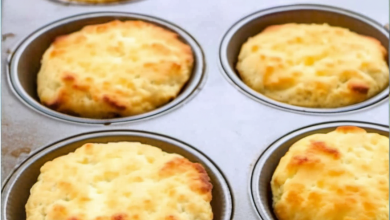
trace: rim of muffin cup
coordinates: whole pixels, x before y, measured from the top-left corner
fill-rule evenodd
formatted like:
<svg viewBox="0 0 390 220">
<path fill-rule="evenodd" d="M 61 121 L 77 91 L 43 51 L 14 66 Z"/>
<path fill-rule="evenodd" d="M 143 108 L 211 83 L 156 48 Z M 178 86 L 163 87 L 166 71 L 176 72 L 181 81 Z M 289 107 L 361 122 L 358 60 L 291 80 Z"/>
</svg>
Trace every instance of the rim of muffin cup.
<svg viewBox="0 0 390 220">
<path fill-rule="evenodd" d="M 110 2 L 83 2 L 67 0 L 47 0 L 49 1 L 65 5 L 69 5 L 84 6 L 105 6 L 116 5 L 134 3 L 139 2 L 144 0 L 118 0 Z"/>
<path fill-rule="evenodd" d="M 334 108 L 317 108 L 297 106 L 274 100 L 252 89 L 242 81 L 236 69 L 238 55 L 242 46 L 249 38 L 259 33 L 266 27 L 272 25 L 290 23 L 327 23 L 332 26 L 338 26 L 354 30 L 360 25 L 364 25 L 364 28 L 369 28 L 376 31 L 376 35 L 382 34 L 382 40 L 375 38 L 382 42 L 382 46 L 388 51 L 389 39 L 389 33 L 383 25 L 365 16 L 355 12 L 336 7 L 317 4 L 295 4 L 293 5 L 286 5 L 269 8 L 255 12 L 241 19 L 231 26 L 223 36 L 219 48 L 219 61 L 220 71 L 231 84 L 242 93 L 248 97 L 258 102 L 277 109 L 295 113 L 314 115 L 327 115 L 342 114 L 360 111 L 381 104 L 387 100 L 389 95 L 389 84 L 385 89 L 374 96 L 362 102 L 346 106 Z M 318 13 L 322 13 L 323 17 L 332 17 L 332 23 L 337 21 L 343 24 L 347 22 L 337 18 L 349 18 L 349 26 L 345 25 L 329 24 L 329 20 L 319 17 Z M 250 30 L 254 34 L 248 34 L 248 26 L 259 26 Z M 312 15 L 311 17 L 301 13 L 308 10 Z M 296 13 L 301 12 L 294 16 L 295 20 L 290 20 L 292 15 L 290 13 Z M 388 52 L 385 60 L 389 66 Z"/>
<path fill-rule="evenodd" d="M 287 152 L 292 145 L 303 138 L 313 134 L 333 132 L 337 127 L 344 126 L 354 126 L 362 128 L 371 133 L 377 133 L 389 137 L 389 126 L 380 124 L 360 121 L 331 121 L 315 124 L 314 124 L 299 128 L 288 133 L 282 136 L 269 145 L 258 157 L 250 174 L 249 189 L 249 193 L 252 205 L 259 218 L 266 220 L 277 220 L 273 210 L 272 201 L 271 181 L 273 174 L 281 159 Z"/>
<path fill-rule="evenodd" d="M 219 167 L 209 157 L 199 150 L 192 146 L 180 140 L 161 134 L 150 132 L 134 130 L 103 130 L 92 132 L 84 133 L 66 138 L 50 144 L 38 149 L 13 170 L 3 183 L 2 188 L 2 197 L 1 218 L 5 220 L 26 219 L 24 207 L 27 202 L 30 192 L 31 187 L 35 184 L 40 173 L 40 169 L 43 164 L 56 158 L 74 151 L 86 143 L 102 143 L 128 141 L 151 145 L 160 149 L 168 153 L 176 153 L 186 158 L 194 163 L 200 163 L 206 170 L 210 178 L 210 181 L 213 185 L 211 206 L 215 220 L 230 220 L 233 218 L 234 206 L 233 194 L 229 182 Z"/>
<path fill-rule="evenodd" d="M 38 29 L 19 42 L 15 48 L 13 53 L 8 56 L 7 63 L 7 77 L 8 83 L 14 95 L 28 107 L 42 114 L 51 118 L 67 122 L 83 124 L 100 124 L 109 125 L 113 123 L 119 123 L 136 122 L 153 118 L 170 112 L 185 104 L 193 98 L 201 89 L 207 80 L 205 55 L 201 46 L 193 36 L 181 27 L 169 21 L 156 17 L 137 13 L 117 12 L 93 12 L 78 14 L 60 19 L 46 25 Z M 194 64 L 191 75 L 189 79 L 175 98 L 171 101 L 151 111 L 136 115 L 116 118 L 104 119 L 97 119 L 73 116 L 56 111 L 40 103 L 37 93 L 37 86 L 36 82 L 42 56 L 56 37 L 60 35 L 69 34 L 79 30 L 84 26 L 105 23 L 116 19 L 125 21 L 128 20 L 138 20 L 151 23 L 178 34 L 180 40 L 190 46 L 192 50 L 194 59 Z M 22 62 L 23 58 L 28 60 L 35 59 L 35 61 Z M 37 50 L 40 56 L 35 55 Z"/>
</svg>

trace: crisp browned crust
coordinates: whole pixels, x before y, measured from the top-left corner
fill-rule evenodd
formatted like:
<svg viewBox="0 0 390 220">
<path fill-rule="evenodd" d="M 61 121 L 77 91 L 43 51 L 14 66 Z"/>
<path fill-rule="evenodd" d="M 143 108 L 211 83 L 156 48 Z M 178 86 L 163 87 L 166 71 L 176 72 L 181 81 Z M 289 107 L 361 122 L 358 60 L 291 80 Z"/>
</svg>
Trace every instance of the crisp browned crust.
<svg viewBox="0 0 390 220">
<path fill-rule="evenodd" d="M 279 220 L 329 220 L 333 219 L 344 220 L 365 220 L 370 219 L 387 220 L 389 216 L 388 186 L 389 182 L 389 138 L 378 134 L 367 133 L 364 129 L 352 126 L 338 127 L 335 131 L 325 134 L 317 134 L 306 137 L 295 143 L 281 160 L 275 171 L 271 182 L 273 197 L 274 210 Z"/>
<path fill-rule="evenodd" d="M 171 220 L 190 220 L 194 219 L 205 220 L 214 219 L 210 203 L 212 199 L 212 187 L 209 176 L 201 164 L 193 163 L 179 155 L 166 153 L 154 147 L 137 143 L 122 142 L 120 143 L 96 144 L 86 144 L 74 152 L 46 163 L 42 168 L 38 181 L 31 190 L 31 194 L 26 205 L 27 220 L 93 220 L 150 220 L 154 219 Z"/>
<path fill-rule="evenodd" d="M 183 174 L 188 172 L 188 170 L 192 170 L 197 171 L 189 175 L 188 178 L 192 180 L 190 187 L 193 191 L 197 192 L 202 195 L 207 195 L 207 200 L 211 202 L 211 194 L 212 186 L 210 182 L 210 178 L 205 170 L 202 165 L 195 163 L 190 163 L 187 159 L 183 158 L 175 158 L 164 165 L 164 166 L 159 173 L 162 178 L 169 178 L 178 174 L 181 173 Z"/>
<path fill-rule="evenodd" d="M 343 127 L 338 127 L 336 130 L 337 132 L 342 133 L 362 133 L 366 134 L 367 132 L 363 129 L 358 127 L 352 126 L 341 126 Z"/>
<path fill-rule="evenodd" d="M 321 108 L 333 108 L 345 106 L 365 101 L 382 91 L 388 86 L 389 78 L 389 69 L 385 59 L 387 51 L 378 40 L 371 37 L 363 36 L 352 32 L 347 29 L 325 25 L 311 24 L 285 24 L 267 27 L 264 31 L 248 40 L 242 47 L 238 60 L 237 69 L 243 81 L 253 89 L 275 100 L 298 106 Z"/>
<path fill-rule="evenodd" d="M 77 32 L 67 35 L 57 37 L 51 46 L 43 56 L 41 69 L 38 75 L 38 94 L 42 103 L 50 108 L 63 113 L 73 112 L 77 116 L 92 118 L 111 118 L 115 116 L 129 116 L 139 114 L 153 110 L 167 103 L 176 97 L 191 75 L 193 63 L 193 56 L 191 47 L 180 41 L 178 35 L 155 25 L 140 21 L 113 21 L 103 24 L 88 26 Z"/>
</svg>

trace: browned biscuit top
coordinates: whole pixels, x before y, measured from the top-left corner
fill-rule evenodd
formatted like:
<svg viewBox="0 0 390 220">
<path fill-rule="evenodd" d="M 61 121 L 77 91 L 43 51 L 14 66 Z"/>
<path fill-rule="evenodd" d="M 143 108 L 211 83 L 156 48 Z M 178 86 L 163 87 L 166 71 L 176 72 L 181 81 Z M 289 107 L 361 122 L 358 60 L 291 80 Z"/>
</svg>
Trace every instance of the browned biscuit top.
<svg viewBox="0 0 390 220">
<path fill-rule="evenodd" d="M 74 152 L 46 163 L 41 169 L 41 173 L 36 184 L 32 187 L 30 196 L 26 206 L 27 220 L 138 220 L 160 219 L 165 220 L 213 220 L 213 214 L 210 203 L 212 199 L 212 186 L 209 176 L 202 165 L 194 163 L 179 155 L 166 153 L 155 147 L 138 143 L 128 142 L 118 142 L 120 143 L 97 144 L 85 144 Z"/>
<path fill-rule="evenodd" d="M 177 34 L 156 25 L 140 21 L 113 21 L 108 23 L 88 26 L 77 32 L 57 38 L 43 56 L 41 69 L 38 75 L 38 95 L 43 104 L 57 111 L 77 116 L 91 118 L 107 118 L 131 116 L 151 111 L 175 99 L 192 74 L 193 56 L 191 48 L 180 40 Z"/>
<path fill-rule="evenodd" d="M 387 51 L 377 39 L 357 34 L 344 28 L 315 24 L 286 24 L 270 26 L 259 34 L 249 39 L 242 47 L 238 60 L 237 69 L 244 83 L 258 92 L 274 100 L 298 106 L 317 108 L 336 108 L 355 104 L 366 100 L 378 94 L 388 86 L 389 78 L 389 70 L 386 60 Z"/>
<path fill-rule="evenodd" d="M 328 220 L 332 219 L 345 220 L 365 220 L 370 219 L 387 220 L 389 216 L 389 138 L 375 133 L 367 133 L 364 129 L 352 126 L 338 127 L 335 131 L 325 134 L 315 134 L 304 138 L 295 143 L 281 160 L 275 171 L 271 182 L 273 197 L 273 205 L 275 213 L 279 220 Z"/>
</svg>

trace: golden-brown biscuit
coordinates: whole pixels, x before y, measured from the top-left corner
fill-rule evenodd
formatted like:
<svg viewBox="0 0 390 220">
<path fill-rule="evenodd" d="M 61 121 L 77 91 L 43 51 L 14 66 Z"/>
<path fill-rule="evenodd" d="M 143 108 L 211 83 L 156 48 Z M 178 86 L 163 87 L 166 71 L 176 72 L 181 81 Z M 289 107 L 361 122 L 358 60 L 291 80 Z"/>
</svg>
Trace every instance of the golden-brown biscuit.
<svg viewBox="0 0 390 220">
<path fill-rule="evenodd" d="M 212 186 L 208 175 L 202 165 L 191 162 L 179 155 L 166 153 L 155 147 L 138 143 L 128 142 L 118 142 L 120 143 L 96 144 L 87 143 L 73 153 L 57 158 L 47 163 L 42 167 L 37 183 L 32 187 L 30 196 L 26 205 L 27 220 L 161 220 L 209 220 L 214 219 L 210 203 L 212 196 Z"/>
<path fill-rule="evenodd" d="M 389 82 L 389 69 L 385 59 L 387 52 L 377 39 L 360 35 L 343 28 L 330 26 L 326 24 L 322 25 L 314 24 L 285 24 L 270 26 L 259 34 L 249 39 L 242 47 L 238 60 L 237 69 L 244 83 L 256 91 L 274 100 L 298 106 L 317 108 L 333 108 L 346 106 L 364 101 L 374 96 L 386 88 Z"/>
<path fill-rule="evenodd" d="M 114 21 L 103 24 L 88 26 L 77 32 L 64 36 L 58 37 L 43 56 L 41 69 L 38 74 L 38 96 L 43 104 L 57 111 L 82 117 L 93 118 L 108 118 L 130 116 L 147 112 L 155 109 L 167 103 L 178 95 L 192 73 L 193 55 L 190 46 L 180 41 L 177 34 L 152 24 L 140 21 Z"/>
<path fill-rule="evenodd" d="M 385 220 L 389 220 L 389 138 L 375 133 L 368 133 L 363 129 L 351 126 L 338 127 L 335 131 L 325 134 L 315 134 L 304 138 L 295 143 L 281 160 L 274 173 L 271 183 L 273 198 L 273 205 L 275 213 L 279 220 Z"/>
</svg>

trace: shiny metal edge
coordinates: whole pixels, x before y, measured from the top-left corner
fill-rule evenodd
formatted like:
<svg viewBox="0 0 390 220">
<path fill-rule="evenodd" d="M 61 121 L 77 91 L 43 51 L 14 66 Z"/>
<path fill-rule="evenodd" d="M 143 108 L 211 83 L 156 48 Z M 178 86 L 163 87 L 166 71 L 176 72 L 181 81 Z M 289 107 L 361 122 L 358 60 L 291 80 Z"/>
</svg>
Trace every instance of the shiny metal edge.
<svg viewBox="0 0 390 220">
<path fill-rule="evenodd" d="M 122 12 L 93 12 L 91 13 L 84 13 L 68 17 L 55 21 L 44 26 L 32 33 L 22 40 L 15 48 L 13 53 L 8 57 L 7 80 L 10 87 L 15 96 L 23 103 L 31 109 L 39 113 L 49 117 L 55 119 L 65 122 L 80 124 L 99 125 L 107 125 L 142 121 L 154 118 L 170 112 L 184 105 L 194 97 L 202 89 L 206 82 L 207 76 L 206 58 L 202 48 L 198 41 L 189 33 L 180 27 L 170 22 L 160 18 L 142 14 Z M 172 101 L 152 111 L 137 115 L 127 117 L 108 119 L 94 119 L 77 117 L 64 114 L 48 108 L 29 96 L 24 90 L 19 82 L 16 69 L 19 58 L 24 49 L 32 39 L 39 36 L 47 30 L 74 21 L 81 19 L 99 17 L 101 16 L 122 16 L 127 17 L 130 19 L 137 19 L 163 25 L 175 32 L 184 39 L 185 39 L 192 48 L 195 60 L 198 64 L 197 68 L 193 70 L 194 78 L 191 82 L 194 84 L 190 87 L 185 89 Z"/>
<path fill-rule="evenodd" d="M 226 55 L 229 41 L 235 32 L 250 21 L 261 18 L 262 16 L 278 12 L 294 10 L 309 9 L 327 11 L 342 14 L 364 22 L 379 30 L 389 39 L 389 34 L 383 25 L 365 16 L 349 10 L 332 6 L 317 4 L 295 4 L 293 5 L 286 5 L 269 8 L 255 12 L 241 19 L 231 26 L 222 37 L 219 49 L 219 65 L 223 76 L 237 89 L 242 93 L 251 99 L 271 107 L 289 112 L 311 115 L 338 115 L 362 111 L 381 104 L 388 100 L 390 91 L 389 86 L 377 95 L 363 102 L 339 108 L 311 108 L 296 106 L 280 102 L 267 97 L 264 95 L 255 91 L 245 84 L 238 76 L 235 70 L 230 69 Z"/>
<path fill-rule="evenodd" d="M 224 206 L 225 214 L 221 220 L 232 220 L 234 212 L 234 199 L 230 184 L 221 170 L 209 157 L 194 147 L 180 140 L 161 134 L 151 132 L 134 130 L 102 130 L 92 132 L 84 133 L 66 138 L 39 148 L 15 168 L 6 179 L 3 183 L 1 191 L 2 204 L 1 205 L 1 219 L 7 220 L 6 204 L 9 199 L 9 192 L 10 190 L 18 179 L 22 171 L 28 167 L 35 160 L 57 149 L 65 146 L 71 143 L 82 140 L 100 137 L 119 136 L 134 136 L 148 138 L 174 144 L 176 146 L 199 158 L 202 164 L 206 166 L 218 179 L 221 187 L 226 198 L 226 208 Z"/>
<path fill-rule="evenodd" d="M 299 128 L 284 135 L 276 140 L 267 147 L 260 155 L 256 161 L 252 169 L 249 181 L 248 188 L 249 193 L 252 205 L 256 212 L 259 218 L 265 220 L 277 220 L 267 214 L 266 209 L 267 204 L 263 204 L 261 201 L 260 196 L 259 186 L 261 174 L 260 172 L 265 162 L 269 157 L 270 152 L 277 148 L 287 141 L 297 136 L 305 134 L 311 132 L 324 129 L 331 128 L 336 128 L 340 126 L 354 126 L 376 130 L 378 131 L 389 132 L 389 126 L 385 125 L 367 122 L 359 121 L 329 121 L 331 122 L 326 122 L 314 124 Z"/>
<path fill-rule="evenodd" d="M 58 3 L 66 6 L 70 5 L 81 6 L 111 6 L 116 5 L 129 4 L 139 2 L 144 0 L 123 0 L 110 2 L 98 3 L 93 3 L 81 2 L 66 0 L 47 0 L 56 3 Z"/>
</svg>

